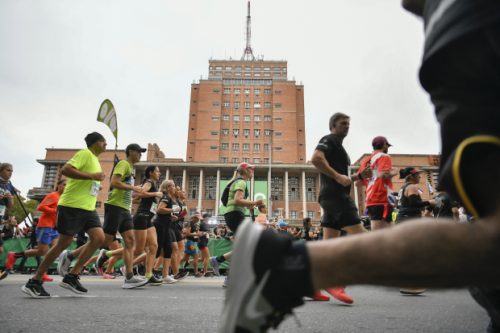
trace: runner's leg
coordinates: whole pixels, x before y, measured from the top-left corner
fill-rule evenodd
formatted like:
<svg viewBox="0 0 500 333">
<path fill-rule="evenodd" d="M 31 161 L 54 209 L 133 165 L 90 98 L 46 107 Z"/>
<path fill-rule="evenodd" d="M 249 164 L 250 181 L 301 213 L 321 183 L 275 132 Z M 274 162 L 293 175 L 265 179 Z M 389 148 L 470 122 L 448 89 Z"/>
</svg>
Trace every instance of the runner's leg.
<svg viewBox="0 0 500 333">
<path fill-rule="evenodd" d="M 85 262 L 92 257 L 95 252 L 101 245 L 105 239 L 104 234 L 102 228 L 92 228 L 87 230 L 87 233 L 89 236 L 90 241 L 84 246 L 82 251 L 79 256 L 77 261 L 74 266 L 70 272 L 71 274 L 78 275 Z M 61 237 L 61 235 L 58 236 Z"/>
</svg>

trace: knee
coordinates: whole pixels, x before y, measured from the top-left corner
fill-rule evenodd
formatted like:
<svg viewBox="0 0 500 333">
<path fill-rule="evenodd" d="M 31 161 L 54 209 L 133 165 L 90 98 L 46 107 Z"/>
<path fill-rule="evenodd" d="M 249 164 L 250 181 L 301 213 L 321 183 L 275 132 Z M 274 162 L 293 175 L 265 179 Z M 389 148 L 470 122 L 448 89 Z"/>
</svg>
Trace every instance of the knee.
<svg viewBox="0 0 500 333">
<path fill-rule="evenodd" d="M 146 253 L 150 252 L 152 253 L 156 253 L 158 249 L 158 247 L 157 243 L 153 243 L 155 244 L 148 244 L 148 247 L 145 249 L 147 249 Z"/>
<path fill-rule="evenodd" d="M 39 248 L 38 252 L 39 256 L 44 256 L 47 252 L 47 248 L 43 248 L 41 249 Z"/>
<path fill-rule="evenodd" d="M 172 252 L 174 253 L 178 253 L 178 245 L 174 243 L 173 245 L 172 243 Z"/>
</svg>

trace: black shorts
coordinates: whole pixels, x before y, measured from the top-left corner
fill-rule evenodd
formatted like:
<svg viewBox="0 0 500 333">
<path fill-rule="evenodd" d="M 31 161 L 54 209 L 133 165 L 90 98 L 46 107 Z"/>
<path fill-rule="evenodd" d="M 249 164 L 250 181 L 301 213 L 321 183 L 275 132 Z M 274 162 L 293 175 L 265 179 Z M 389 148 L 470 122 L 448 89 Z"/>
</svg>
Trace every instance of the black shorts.
<svg viewBox="0 0 500 333">
<path fill-rule="evenodd" d="M 182 234 L 174 223 L 172 223 L 169 228 L 170 230 L 170 231 L 172 242 L 179 242 L 183 240 L 182 238 Z"/>
<path fill-rule="evenodd" d="M 392 215 L 394 210 L 394 206 L 388 205 L 373 205 L 375 206 L 371 206 L 367 207 L 371 220 L 376 220 L 374 221 L 383 220 L 387 222 L 387 223 L 391 223 L 392 221 Z"/>
<path fill-rule="evenodd" d="M 236 234 L 237 228 L 242 224 L 245 219 L 245 216 L 243 212 L 235 211 L 227 213 L 223 215 L 226 223 L 229 228 L 233 233 L 233 235 Z"/>
<path fill-rule="evenodd" d="M 322 226 L 325 228 L 331 228 L 339 231 L 343 228 L 359 224 L 361 223 L 358 213 L 358 210 L 352 197 L 347 195 L 333 199 L 324 199 L 320 201 L 320 205 L 323 209 L 323 214 L 321 220 Z"/>
<path fill-rule="evenodd" d="M 119 207 L 113 205 L 105 204 L 105 213 L 103 229 L 105 234 L 112 235 L 116 235 L 117 230 L 120 234 L 133 229 L 133 224 L 131 215 L 129 210 Z"/>
<path fill-rule="evenodd" d="M 407 214 L 399 212 L 396 217 L 395 223 L 397 224 L 410 220 L 420 219 L 423 217 L 420 215 L 415 215 Z"/>
<path fill-rule="evenodd" d="M 152 227 L 154 227 L 152 221 L 152 217 L 153 219 L 154 215 L 150 213 L 136 213 L 133 217 L 133 222 L 134 230 L 146 230 Z"/>
<path fill-rule="evenodd" d="M 81 231 L 87 231 L 93 228 L 102 228 L 102 224 L 96 211 L 89 211 L 81 209 L 62 206 L 57 206 L 57 219 L 55 229 L 60 234 L 73 236 Z"/>
</svg>

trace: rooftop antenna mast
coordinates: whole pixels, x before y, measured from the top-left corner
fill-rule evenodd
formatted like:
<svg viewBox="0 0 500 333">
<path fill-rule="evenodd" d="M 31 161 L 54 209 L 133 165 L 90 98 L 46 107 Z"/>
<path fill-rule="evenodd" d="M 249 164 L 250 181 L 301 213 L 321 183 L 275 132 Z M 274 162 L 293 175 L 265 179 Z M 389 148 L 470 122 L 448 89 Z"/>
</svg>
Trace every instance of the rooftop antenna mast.
<svg viewBox="0 0 500 333">
<path fill-rule="evenodd" d="M 242 56 L 241 60 L 255 60 L 251 46 L 251 26 L 250 5 L 250 1 L 248 1 L 247 23 L 246 30 L 246 47 Z"/>
</svg>

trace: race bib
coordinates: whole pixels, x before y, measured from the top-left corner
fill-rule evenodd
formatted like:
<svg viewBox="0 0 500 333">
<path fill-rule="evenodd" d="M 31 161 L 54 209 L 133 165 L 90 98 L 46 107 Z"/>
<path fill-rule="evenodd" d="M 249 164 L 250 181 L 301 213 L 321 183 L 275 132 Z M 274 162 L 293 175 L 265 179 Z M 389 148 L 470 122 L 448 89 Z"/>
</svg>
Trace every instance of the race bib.
<svg viewBox="0 0 500 333">
<path fill-rule="evenodd" d="M 150 212 L 154 214 L 156 214 L 158 207 L 157 203 L 153 202 L 151 206 Z"/>
<path fill-rule="evenodd" d="M 347 175 L 349 178 L 350 180 L 351 178 L 351 168 L 348 164 L 347 171 Z"/>
<path fill-rule="evenodd" d="M 177 205 L 173 205 L 173 207 L 172 207 L 174 210 L 175 211 L 171 214 L 175 214 L 179 212 L 175 212 L 176 209 L 180 207 Z"/>
<path fill-rule="evenodd" d="M 0 205 L 0 216 L 4 216 L 6 211 L 6 206 L 2 205 Z"/>
<path fill-rule="evenodd" d="M 99 193 L 100 185 L 99 183 L 95 182 L 93 182 L 91 189 L 89 194 L 95 197 L 97 197 Z"/>
</svg>

